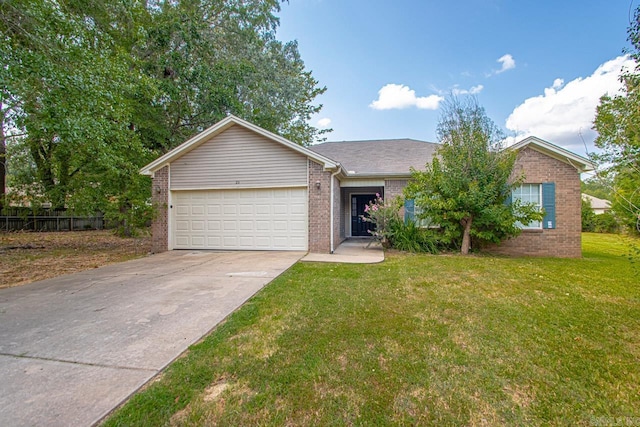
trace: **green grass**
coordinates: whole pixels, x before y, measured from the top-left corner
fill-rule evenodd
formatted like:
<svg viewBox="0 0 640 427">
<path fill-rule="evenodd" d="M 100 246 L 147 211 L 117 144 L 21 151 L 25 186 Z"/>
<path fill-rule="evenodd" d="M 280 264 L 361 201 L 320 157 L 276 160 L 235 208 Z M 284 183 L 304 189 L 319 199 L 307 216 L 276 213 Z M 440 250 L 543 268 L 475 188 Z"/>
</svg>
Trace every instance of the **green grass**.
<svg viewBox="0 0 640 427">
<path fill-rule="evenodd" d="M 626 257 L 626 250 L 620 236 L 583 234 L 583 259 L 555 259 L 410 255 L 391 252 L 383 264 L 353 265 L 298 263 L 259 293 L 204 340 L 168 368 L 161 378 L 138 394 L 108 420 L 105 425 L 439 425 L 606 425 L 622 420 L 640 420 L 640 277 Z"/>
</svg>

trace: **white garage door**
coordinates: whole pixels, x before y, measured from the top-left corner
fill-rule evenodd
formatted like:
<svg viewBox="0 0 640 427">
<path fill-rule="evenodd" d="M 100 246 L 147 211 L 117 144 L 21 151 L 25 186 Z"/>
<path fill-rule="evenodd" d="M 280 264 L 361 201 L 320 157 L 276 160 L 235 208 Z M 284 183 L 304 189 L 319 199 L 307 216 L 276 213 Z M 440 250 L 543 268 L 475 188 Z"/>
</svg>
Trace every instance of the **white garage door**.
<svg viewBox="0 0 640 427">
<path fill-rule="evenodd" d="M 172 214 L 173 248 L 178 249 L 218 249 L 241 250 L 306 250 L 308 229 L 307 222 L 307 190 L 303 188 L 283 188 L 281 189 L 256 189 L 201 191 L 173 191 L 172 196 Z"/>
</svg>

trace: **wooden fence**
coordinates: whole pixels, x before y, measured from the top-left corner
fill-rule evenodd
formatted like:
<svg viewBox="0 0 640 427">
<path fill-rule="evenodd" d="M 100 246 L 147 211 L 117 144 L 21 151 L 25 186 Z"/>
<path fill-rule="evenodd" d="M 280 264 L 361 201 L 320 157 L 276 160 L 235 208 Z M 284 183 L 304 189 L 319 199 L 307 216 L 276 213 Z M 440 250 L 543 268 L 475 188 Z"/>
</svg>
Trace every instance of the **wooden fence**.
<svg viewBox="0 0 640 427">
<path fill-rule="evenodd" d="M 102 216 L 87 217 L 39 215 L 30 215 L 28 216 L 0 216 L 0 231 L 18 231 L 22 230 L 39 231 L 72 231 L 96 229 L 105 229 L 105 222 Z"/>
</svg>

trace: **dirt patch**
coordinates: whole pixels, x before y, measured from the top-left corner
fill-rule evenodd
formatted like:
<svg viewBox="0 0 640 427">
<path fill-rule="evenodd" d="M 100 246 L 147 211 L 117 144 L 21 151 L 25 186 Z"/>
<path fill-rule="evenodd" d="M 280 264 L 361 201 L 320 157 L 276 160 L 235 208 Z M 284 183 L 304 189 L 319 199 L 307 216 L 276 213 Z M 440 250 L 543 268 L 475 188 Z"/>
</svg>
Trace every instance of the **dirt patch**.
<svg viewBox="0 0 640 427">
<path fill-rule="evenodd" d="M 222 381 L 213 384 L 208 387 L 205 391 L 203 398 L 203 402 L 209 402 L 214 400 L 218 398 L 224 391 L 228 387 L 228 383 L 226 381 Z"/>
<path fill-rule="evenodd" d="M 151 240 L 149 236 L 134 238 L 121 238 L 106 230 L 93 231 L 61 232 L 20 232 L 0 233 L 0 288 L 12 287 L 62 275 L 90 269 L 145 256 L 150 252 Z"/>
</svg>

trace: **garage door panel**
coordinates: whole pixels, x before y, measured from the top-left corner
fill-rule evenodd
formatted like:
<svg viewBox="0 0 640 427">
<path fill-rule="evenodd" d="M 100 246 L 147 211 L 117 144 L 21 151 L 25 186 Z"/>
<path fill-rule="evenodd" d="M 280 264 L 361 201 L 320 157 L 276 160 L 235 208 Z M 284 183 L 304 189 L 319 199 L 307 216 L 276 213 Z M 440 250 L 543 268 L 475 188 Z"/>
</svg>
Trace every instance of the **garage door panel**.
<svg viewBox="0 0 640 427">
<path fill-rule="evenodd" d="M 241 215 L 249 215 L 253 216 L 255 213 L 255 207 L 254 205 L 246 204 L 240 204 L 238 210 L 238 214 Z"/>
<path fill-rule="evenodd" d="M 220 215 L 222 212 L 222 206 L 219 204 L 211 204 L 211 203 L 207 205 L 207 214 L 208 216 L 215 215 Z"/>
<path fill-rule="evenodd" d="M 273 228 L 275 232 L 279 231 L 284 232 L 288 231 L 288 223 L 289 222 L 280 220 L 281 221 L 273 221 Z"/>
<path fill-rule="evenodd" d="M 302 232 L 306 231 L 307 227 L 306 221 L 289 221 L 290 231 L 297 232 Z"/>
<path fill-rule="evenodd" d="M 271 225 L 270 221 L 260 220 L 256 220 L 255 223 L 255 230 L 258 232 L 266 232 L 270 231 L 271 227 Z"/>
<path fill-rule="evenodd" d="M 276 215 L 283 215 L 288 213 L 288 206 L 280 203 L 273 205 L 273 214 Z"/>
<path fill-rule="evenodd" d="M 203 205 L 197 204 L 199 205 L 192 205 L 191 208 L 191 213 L 190 211 L 191 216 L 200 216 L 204 215 L 205 211 L 205 206 Z"/>
<path fill-rule="evenodd" d="M 177 236 L 176 239 L 176 245 L 178 246 L 182 246 L 186 247 L 190 245 L 190 240 L 188 236 Z"/>
<path fill-rule="evenodd" d="M 195 248 L 204 248 L 205 246 L 205 240 L 204 236 L 192 236 L 191 241 L 192 246 Z"/>
<path fill-rule="evenodd" d="M 307 208 L 306 204 L 291 204 L 290 206 L 289 204 L 290 211 L 293 215 L 306 213 L 307 209 Z"/>
<path fill-rule="evenodd" d="M 233 220 L 226 220 L 224 221 L 223 222 L 223 232 L 232 232 L 237 231 L 238 225 L 237 220 L 231 221 Z"/>
<path fill-rule="evenodd" d="M 248 221 L 244 221 L 240 220 L 238 223 L 238 229 L 240 232 L 247 231 L 253 231 L 255 230 L 254 221 L 250 220 Z"/>
<path fill-rule="evenodd" d="M 308 221 L 307 216 L 307 191 L 303 188 L 291 189 L 259 189 L 200 191 L 173 191 L 172 202 L 175 207 L 172 220 L 173 245 L 174 249 L 222 249 L 243 250 L 307 250 Z"/>
<path fill-rule="evenodd" d="M 255 207 L 255 212 L 257 216 L 270 215 L 271 215 L 271 205 L 257 204 Z"/>
<path fill-rule="evenodd" d="M 207 223 L 207 230 L 210 231 L 220 231 L 222 230 L 222 226 L 221 221 L 217 220 L 208 220 Z"/>
<path fill-rule="evenodd" d="M 236 215 L 238 212 L 238 205 L 232 204 L 234 205 L 229 204 L 225 204 L 223 207 L 223 214 L 226 215 Z"/>
</svg>

